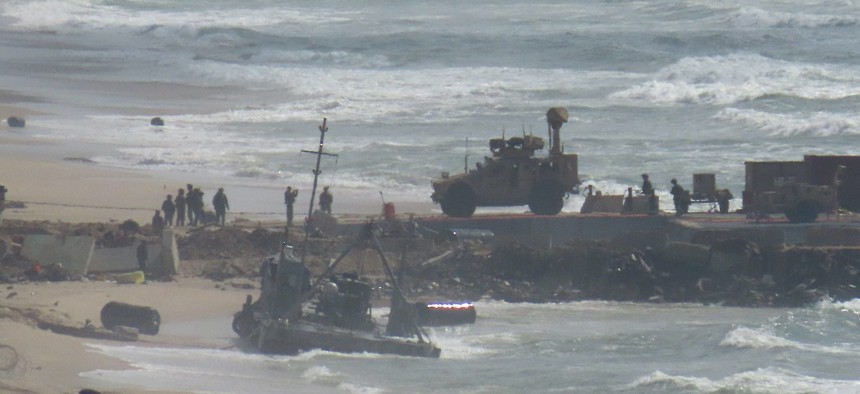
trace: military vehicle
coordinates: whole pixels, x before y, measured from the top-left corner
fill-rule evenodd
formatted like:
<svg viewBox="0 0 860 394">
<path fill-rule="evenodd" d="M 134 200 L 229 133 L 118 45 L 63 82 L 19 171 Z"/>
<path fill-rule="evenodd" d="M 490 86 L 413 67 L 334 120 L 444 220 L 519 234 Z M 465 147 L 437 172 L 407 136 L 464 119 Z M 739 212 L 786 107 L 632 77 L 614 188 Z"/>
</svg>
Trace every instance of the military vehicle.
<svg viewBox="0 0 860 394">
<path fill-rule="evenodd" d="M 464 173 L 456 175 L 445 173 L 431 182 L 433 189 L 432 200 L 440 205 L 444 214 L 454 217 L 470 217 L 475 211 L 476 207 L 528 205 L 532 213 L 540 215 L 555 215 L 561 211 L 565 194 L 578 192 L 580 181 L 578 174 L 578 156 L 574 154 L 564 154 L 560 138 L 560 127 L 569 120 L 566 108 L 556 107 L 549 110 L 546 115 L 550 142 L 548 157 L 536 157 L 535 152 L 544 148 L 545 142 L 543 138 L 527 135 L 520 137 L 491 139 L 489 145 L 493 157 L 485 157 L 483 162 L 478 162 L 475 169 L 466 169 Z"/>
<path fill-rule="evenodd" d="M 793 223 L 805 223 L 814 222 L 820 213 L 834 212 L 838 208 L 836 189 L 828 185 L 813 185 L 805 183 L 794 182 L 782 185 L 776 190 L 759 193 L 755 197 L 754 208 L 758 216 L 769 213 L 783 213 L 788 220 Z"/>
<path fill-rule="evenodd" d="M 746 183 L 743 200 L 745 211 L 757 219 L 765 217 L 769 214 L 782 213 L 791 223 L 805 223 L 814 222 L 821 213 L 837 212 L 841 208 L 848 208 L 856 206 L 857 196 L 856 188 L 857 172 L 851 172 L 849 165 L 855 166 L 859 162 L 856 157 L 844 156 L 818 156 L 806 155 L 803 161 L 746 162 Z"/>
</svg>

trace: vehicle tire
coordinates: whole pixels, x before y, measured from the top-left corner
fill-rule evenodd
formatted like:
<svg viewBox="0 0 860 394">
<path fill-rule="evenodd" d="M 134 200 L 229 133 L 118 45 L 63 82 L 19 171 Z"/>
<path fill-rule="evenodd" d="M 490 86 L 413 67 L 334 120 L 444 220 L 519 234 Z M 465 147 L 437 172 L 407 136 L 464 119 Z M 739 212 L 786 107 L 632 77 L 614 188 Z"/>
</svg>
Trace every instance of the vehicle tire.
<svg viewBox="0 0 860 394">
<path fill-rule="evenodd" d="M 816 221 L 819 211 L 818 206 L 814 201 L 808 200 L 802 200 L 793 205 L 786 208 L 784 213 L 788 220 L 793 223 L 810 223 Z"/>
<path fill-rule="evenodd" d="M 464 183 L 458 183 L 451 186 L 447 191 L 444 199 L 441 203 L 442 212 L 452 217 L 470 217 L 474 212 L 476 208 L 476 199 L 475 194 L 471 187 Z"/>
<path fill-rule="evenodd" d="M 561 186 L 556 182 L 543 182 L 538 184 L 533 189 L 529 201 L 529 208 L 534 214 L 541 215 L 555 215 L 559 213 L 563 206 L 563 202 L 564 192 Z"/>
</svg>

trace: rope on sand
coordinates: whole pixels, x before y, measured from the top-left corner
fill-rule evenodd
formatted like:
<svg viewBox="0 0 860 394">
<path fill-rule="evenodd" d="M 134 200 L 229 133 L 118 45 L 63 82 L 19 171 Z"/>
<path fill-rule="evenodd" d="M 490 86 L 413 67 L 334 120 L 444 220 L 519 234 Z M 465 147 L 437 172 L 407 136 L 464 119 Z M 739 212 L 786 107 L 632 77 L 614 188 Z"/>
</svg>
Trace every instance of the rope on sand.
<svg viewBox="0 0 860 394">
<path fill-rule="evenodd" d="M 6 208 L 16 209 L 17 208 L 21 209 L 26 208 L 27 204 L 37 205 L 56 206 L 74 208 L 98 209 L 113 210 L 144 211 L 153 212 L 155 208 L 123 207 L 87 205 L 81 204 L 55 203 L 31 201 L 6 201 Z M 230 211 L 230 213 L 241 215 L 253 214 L 254 215 L 283 215 L 283 212 L 242 212 Z"/>
</svg>

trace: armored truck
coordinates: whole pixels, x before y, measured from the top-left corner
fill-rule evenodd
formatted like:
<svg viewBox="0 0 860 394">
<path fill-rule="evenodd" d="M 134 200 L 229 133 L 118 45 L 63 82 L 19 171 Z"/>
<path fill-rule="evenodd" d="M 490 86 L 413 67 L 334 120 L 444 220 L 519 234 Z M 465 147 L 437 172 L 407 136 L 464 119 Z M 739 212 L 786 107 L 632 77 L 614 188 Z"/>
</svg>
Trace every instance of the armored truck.
<svg viewBox="0 0 860 394">
<path fill-rule="evenodd" d="M 474 169 L 468 169 L 462 174 L 453 175 L 443 172 L 440 177 L 432 181 L 433 192 L 431 199 L 440 206 L 444 214 L 454 217 L 470 217 L 478 207 L 528 205 L 532 213 L 540 215 L 556 215 L 561 211 L 565 194 L 578 192 L 580 181 L 578 174 L 578 156 L 574 154 L 565 154 L 560 139 L 560 127 L 569 120 L 566 108 L 556 107 L 549 110 L 546 115 L 550 143 L 548 156 L 536 157 L 535 152 L 545 148 L 545 139 L 531 135 L 519 137 L 490 139 L 489 145 L 492 156 L 485 157 L 483 162 L 477 162 Z"/>
<path fill-rule="evenodd" d="M 791 223 L 807 223 L 815 221 L 820 213 L 830 214 L 842 210 L 857 211 L 860 207 L 860 156 L 804 155 L 804 161 L 746 162 L 746 184 L 743 196 L 744 210 L 755 217 L 760 218 L 772 213 L 783 213 Z"/>
</svg>

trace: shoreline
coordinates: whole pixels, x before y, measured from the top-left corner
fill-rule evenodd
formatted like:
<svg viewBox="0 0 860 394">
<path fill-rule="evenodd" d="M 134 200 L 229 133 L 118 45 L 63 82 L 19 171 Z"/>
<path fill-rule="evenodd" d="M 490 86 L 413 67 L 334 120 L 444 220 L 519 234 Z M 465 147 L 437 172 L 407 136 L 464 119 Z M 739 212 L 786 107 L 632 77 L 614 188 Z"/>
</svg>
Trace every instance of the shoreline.
<svg viewBox="0 0 860 394">
<path fill-rule="evenodd" d="M 4 366 L 0 371 L 0 391 L 7 390 L 26 393 L 73 392 L 86 388 L 92 388 L 112 393 L 165 392 L 116 387 L 103 381 L 87 378 L 84 373 L 96 374 L 104 370 L 123 370 L 138 368 L 125 361 L 102 353 L 90 345 L 123 346 L 123 342 L 82 338 L 58 334 L 34 327 L 33 314 L 40 314 L 47 319 L 64 319 L 68 325 L 82 326 L 87 318 L 100 327 L 99 311 L 106 302 L 116 301 L 149 306 L 159 311 L 164 325 L 180 325 L 217 317 L 230 317 L 238 309 L 249 290 L 226 286 L 216 286 L 215 282 L 205 279 L 184 277 L 172 282 L 151 282 L 141 285 L 122 285 L 104 281 L 82 282 L 77 281 L 17 283 L 0 291 L 4 301 L 0 308 L 0 329 L 4 334 L 0 341 L 0 360 Z M 155 346 L 219 348 L 224 346 L 202 336 L 193 337 L 181 334 L 160 333 L 156 336 L 141 336 L 134 346 Z"/>
<path fill-rule="evenodd" d="M 211 211 L 211 197 L 219 187 L 224 187 L 232 206 L 226 220 L 275 221 L 286 220 L 282 194 L 287 185 L 277 186 L 255 183 L 253 179 L 217 177 L 211 175 L 166 173 L 151 170 L 115 168 L 87 161 L 87 157 L 112 148 L 103 146 L 75 145 L 63 146 L 52 141 L 41 141 L 7 128 L 0 130 L 0 183 L 9 190 L 6 195 L 7 202 L 22 202 L 26 207 L 7 206 L 3 218 L 25 220 L 55 220 L 75 223 L 88 222 L 120 222 L 131 219 L 143 224 L 149 223 L 155 210 L 159 209 L 167 194 L 176 195 L 176 190 L 190 183 L 203 190 L 205 204 Z M 382 202 L 378 191 L 341 189 L 335 191 L 335 215 L 377 216 L 382 213 Z M 399 213 L 425 215 L 439 210 L 427 197 L 427 202 L 393 201 Z M 295 207 L 296 219 L 301 221 L 306 215 L 309 198 L 304 188 L 300 187 L 301 192 Z"/>
</svg>

